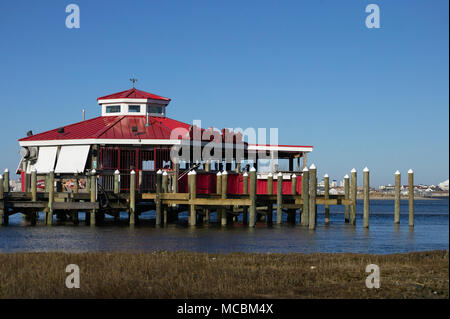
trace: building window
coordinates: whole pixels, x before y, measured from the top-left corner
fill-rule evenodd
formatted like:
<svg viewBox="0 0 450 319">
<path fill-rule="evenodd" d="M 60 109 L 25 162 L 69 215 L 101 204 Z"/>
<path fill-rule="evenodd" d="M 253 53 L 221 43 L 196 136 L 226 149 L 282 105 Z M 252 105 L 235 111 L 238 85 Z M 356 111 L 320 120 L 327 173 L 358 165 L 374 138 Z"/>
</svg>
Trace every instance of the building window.
<svg viewBox="0 0 450 319">
<path fill-rule="evenodd" d="M 120 113 L 120 105 L 115 105 L 111 106 L 107 106 L 106 109 L 106 113 Z"/>
<path fill-rule="evenodd" d="M 150 114 L 162 114 L 163 112 L 163 108 L 160 106 L 149 106 L 151 105 L 147 106 L 147 112 Z"/>
<path fill-rule="evenodd" d="M 145 160 L 147 161 L 142 161 L 142 170 L 147 171 L 154 171 L 155 169 L 155 164 L 153 160 Z"/>
<path fill-rule="evenodd" d="M 140 113 L 141 109 L 141 106 L 139 105 L 129 105 L 129 113 Z"/>
</svg>

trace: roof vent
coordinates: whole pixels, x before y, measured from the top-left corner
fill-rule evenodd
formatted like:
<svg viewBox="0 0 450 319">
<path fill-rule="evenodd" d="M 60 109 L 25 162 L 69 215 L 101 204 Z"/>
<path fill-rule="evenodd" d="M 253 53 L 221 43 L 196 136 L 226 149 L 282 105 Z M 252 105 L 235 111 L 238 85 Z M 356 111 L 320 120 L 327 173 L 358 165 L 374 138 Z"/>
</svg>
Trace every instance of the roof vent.
<svg viewBox="0 0 450 319">
<path fill-rule="evenodd" d="M 59 127 L 61 128 L 58 128 L 57 132 L 61 134 L 65 132 L 64 127 Z"/>
</svg>

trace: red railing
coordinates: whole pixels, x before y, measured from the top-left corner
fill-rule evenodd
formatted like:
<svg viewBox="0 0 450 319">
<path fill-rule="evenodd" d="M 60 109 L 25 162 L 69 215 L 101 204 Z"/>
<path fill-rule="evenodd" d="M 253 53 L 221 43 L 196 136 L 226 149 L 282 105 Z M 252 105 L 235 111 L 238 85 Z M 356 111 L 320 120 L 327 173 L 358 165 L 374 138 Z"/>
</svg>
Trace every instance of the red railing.
<svg viewBox="0 0 450 319">
<path fill-rule="evenodd" d="M 196 180 L 197 188 L 197 194 L 213 194 L 217 192 L 216 188 L 217 186 L 217 177 L 216 173 L 204 172 L 197 172 Z M 243 194 L 243 175 L 235 173 L 228 173 L 227 190 L 227 194 Z M 188 193 L 188 176 L 184 175 L 178 182 L 178 192 L 183 193 Z M 267 179 L 257 179 L 257 194 L 267 194 Z M 283 182 L 283 194 L 292 194 L 292 179 L 285 179 Z M 297 193 L 301 195 L 301 176 L 297 176 Z M 277 183 L 276 176 L 274 176 L 273 185 L 273 194 L 277 194 Z"/>
</svg>

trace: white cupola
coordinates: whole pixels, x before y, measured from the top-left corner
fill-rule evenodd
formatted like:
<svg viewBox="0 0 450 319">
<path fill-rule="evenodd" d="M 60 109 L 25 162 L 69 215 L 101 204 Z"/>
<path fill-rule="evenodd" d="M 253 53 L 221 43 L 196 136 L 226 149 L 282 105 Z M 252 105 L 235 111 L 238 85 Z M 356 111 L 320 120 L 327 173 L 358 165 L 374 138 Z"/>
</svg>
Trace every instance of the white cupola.
<svg viewBox="0 0 450 319">
<path fill-rule="evenodd" d="M 163 97 L 133 88 L 132 89 L 97 98 L 98 103 L 102 108 L 102 116 L 134 115 L 149 116 L 153 116 L 166 117 L 166 108 L 170 101 L 170 98 Z"/>
</svg>

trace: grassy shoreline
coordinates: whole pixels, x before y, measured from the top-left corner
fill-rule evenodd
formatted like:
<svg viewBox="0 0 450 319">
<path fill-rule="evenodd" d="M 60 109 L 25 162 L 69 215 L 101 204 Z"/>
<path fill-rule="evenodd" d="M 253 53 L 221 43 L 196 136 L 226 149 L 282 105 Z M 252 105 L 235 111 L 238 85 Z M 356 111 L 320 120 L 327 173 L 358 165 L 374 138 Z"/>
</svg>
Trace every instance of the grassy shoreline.
<svg viewBox="0 0 450 319">
<path fill-rule="evenodd" d="M 449 298 L 449 251 L 433 251 L 386 255 L 354 254 L 350 253 L 336 254 L 272 254 L 238 253 L 222 254 L 160 251 L 152 253 L 16 253 L 9 254 L 0 253 L 0 298 Z M 69 274 L 64 271 L 69 264 L 77 264 L 80 268 L 81 289 L 68 289 L 65 285 L 66 278 Z M 380 268 L 380 279 L 381 287 L 377 289 L 367 289 L 365 285 L 366 277 L 370 274 L 365 271 L 367 264 L 377 264 Z"/>
</svg>

